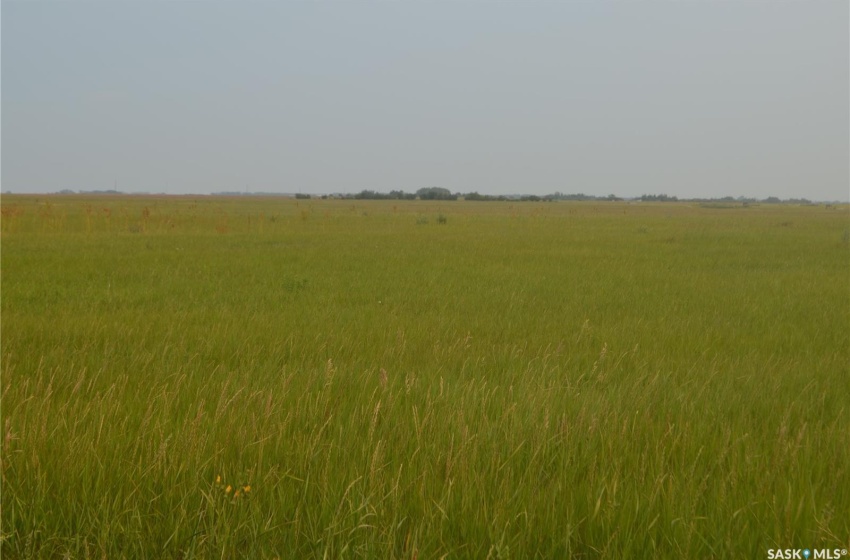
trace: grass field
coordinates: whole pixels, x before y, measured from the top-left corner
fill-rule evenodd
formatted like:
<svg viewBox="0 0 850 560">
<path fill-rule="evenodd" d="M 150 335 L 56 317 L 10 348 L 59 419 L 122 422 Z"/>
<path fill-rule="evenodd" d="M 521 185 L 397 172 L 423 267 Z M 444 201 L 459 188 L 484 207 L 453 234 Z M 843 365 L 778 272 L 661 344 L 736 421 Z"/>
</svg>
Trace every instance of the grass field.
<svg viewBox="0 0 850 560">
<path fill-rule="evenodd" d="M 850 207 L 768 205 L 724 208 L 683 204 L 345 201 L 194 197 L 2 196 L 2 558 L 764 558 L 774 548 L 847 549 L 850 545 Z"/>
</svg>

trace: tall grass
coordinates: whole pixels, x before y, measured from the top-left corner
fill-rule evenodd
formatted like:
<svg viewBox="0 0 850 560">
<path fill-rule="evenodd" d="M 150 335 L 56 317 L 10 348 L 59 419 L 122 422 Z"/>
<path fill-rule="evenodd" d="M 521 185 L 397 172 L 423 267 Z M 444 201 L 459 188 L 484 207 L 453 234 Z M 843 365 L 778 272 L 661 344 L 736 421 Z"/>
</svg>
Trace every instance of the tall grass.
<svg viewBox="0 0 850 560">
<path fill-rule="evenodd" d="M 850 254 L 842 236 L 849 222 L 848 208 L 794 207 L 716 209 L 674 205 L 304 201 L 198 198 L 3 197 L 2 231 L 2 553 L 4 557 L 510 558 L 765 557 L 769 548 L 847 548 L 850 543 L 850 427 L 846 397 L 850 390 Z"/>
</svg>

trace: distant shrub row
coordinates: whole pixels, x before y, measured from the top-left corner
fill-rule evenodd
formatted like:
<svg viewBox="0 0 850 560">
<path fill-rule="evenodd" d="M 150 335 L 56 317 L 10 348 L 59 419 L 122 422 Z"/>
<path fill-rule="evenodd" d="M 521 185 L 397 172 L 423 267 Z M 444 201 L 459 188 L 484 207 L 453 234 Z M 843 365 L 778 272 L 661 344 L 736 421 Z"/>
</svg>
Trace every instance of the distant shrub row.
<svg viewBox="0 0 850 560">
<path fill-rule="evenodd" d="M 681 198 L 664 194 L 646 194 L 634 199 L 625 199 L 612 194 L 605 196 L 588 195 L 583 193 L 569 194 L 558 192 L 542 196 L 532 195 L 494 195 L 480 194 L 476 191 L 465 193 L 453 193 L 448 189 L 440 187 L 424 187 L 412 194 L 401 190 L 392 190 L 388 194 L 372 190 L 364 190 L 355 194 L 314 195 L 302 193 L 295 194 L 296 199 L 326 198 L 369 200 L 456 200 L 461 199 L 471 201 L 606 201 L 639 200 L 645 202 L 670 202 L 754 204 L 758 203 L 775 204 L 783 203 L 792 204 L 814 204 L 811 200 L 800 198 L 781 199 L 774 196 L 761 199 L 740 196 L 736 197 L 728 196 L 720 198 Z M 117 190 L 73 191 L 66 188 L 56 194 L 117 195 L 127 194 Z M 219 192 L 212 195 L 227 196 L 292 196 L 269 192 Z M 148 194 L 146 193 L 130 193 L 134 194 Z"/>
</svg>

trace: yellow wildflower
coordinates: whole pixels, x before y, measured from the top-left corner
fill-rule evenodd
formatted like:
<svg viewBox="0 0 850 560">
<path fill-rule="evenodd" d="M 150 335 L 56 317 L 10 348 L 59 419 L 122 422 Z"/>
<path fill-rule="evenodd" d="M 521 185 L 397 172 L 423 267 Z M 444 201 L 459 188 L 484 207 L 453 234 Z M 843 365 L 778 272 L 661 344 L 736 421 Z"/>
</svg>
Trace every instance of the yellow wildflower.
<svg viewBox="0 0 850 560">
<path fill-rule="evenodd" d="M 232 489 L 232 487 L 231 485 L 227 485 L 227 487 L 225 489 L 225 493 L 230 493 Z"/>
<path fill-rule="evenodd" d="M 247 485 L 243 487 L 243 489 L 245 493 L 249 493 L 251 490 L 251 486 L 249 485 Z"/>
<path fill-rule="evenodd" d="M 215 479 L 216 484 L 221 484 L 221 475 L 217 475 L 216 480 Z"/>
</svg>

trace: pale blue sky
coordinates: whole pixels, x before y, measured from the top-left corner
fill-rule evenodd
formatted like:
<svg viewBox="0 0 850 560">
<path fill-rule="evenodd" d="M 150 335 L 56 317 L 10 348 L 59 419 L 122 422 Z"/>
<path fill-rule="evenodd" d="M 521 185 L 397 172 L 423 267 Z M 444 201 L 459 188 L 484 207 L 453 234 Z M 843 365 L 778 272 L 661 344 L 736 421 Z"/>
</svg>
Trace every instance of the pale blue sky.
<svg viewBox="0 0 850 560">
<path fill-rule="evenodd" d="M 238 190 L 317 193 L 404 190 L 432 186 L 494 194 L 562 192 L 630 196 L 659 192 L 684 197 L 743 196 L 848 200 L 850 177 L 850 13 L 847 0 L 765 1 L 736 0 L 646 1 L 379 1 L 328 2 L 192 1 L 2 1 L 2 190 L 16 192 L 110 189 L 178 193 Z"/>
</svg>

